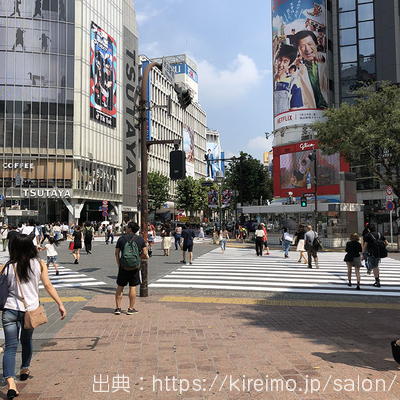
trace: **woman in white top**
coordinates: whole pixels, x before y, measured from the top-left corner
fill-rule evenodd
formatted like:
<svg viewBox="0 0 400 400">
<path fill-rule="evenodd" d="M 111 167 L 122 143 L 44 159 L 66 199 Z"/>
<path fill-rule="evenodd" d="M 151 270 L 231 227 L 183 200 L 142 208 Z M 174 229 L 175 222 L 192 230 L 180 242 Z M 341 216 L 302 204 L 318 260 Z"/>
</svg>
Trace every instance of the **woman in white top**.
<svg viewBox="0 0 400 400">
<path fill-rule="evenodd" d="M 264 239 L 265 233 L 261 224 L 259 224 L 257 229 L 255 232 L 255 243 L 257 256 L 262 256 L 263 249 L 264 243 Z"/>
<path fill-rule="evenodd" d="M 229 241 L 229 233 L 226 228 L 227 227 L 223 226 L 222 230 L 220 233 L 220 243 L 222 251 L 222 253 L 224 253 L 226 248 L 226 242 Z"/>
<path fill-rule="evenodd" d="M 2 240 L 3 248 L 3 252 L 5 252 L 7 247 L 7 237 L 9 230 L 8 231 L 8 226 L 5 224 L 3 224 L 2 229 L 0 231 L 1 236 Z"/>
<path fill-rule="evenodd" d="M 28 311 L 35 310 L 39 305 L 39 280 L 41 280 L 45 289 L 58 305 L 61 319 L 65 319 L 66 311 L 56 291 L 49 280 L 46 264 L 38 258 L 37 248 L 33 244 L 32 239 L 27 235 L 17 235 L 13 240 L 10 251 L 10 261 L 2 267 L 6 269 L 5 273 L 8 277 L 8 297 L 2 315 L 2 321 L 5 338 L 5 345 L 3 357 L 3 376 L 7 383 L 8 388 L 7 397 L 11 400 L 19 394 L 16 387 L 15 378 L 15 374 L 16 354 L 18 346 L 18 337 L 20 332 L 20 340 L 22 347 L 22 361 L 20 375 L 20 380 L 27 380 L 29 376 L 29 370 L 32 353 L 32 339 L 33 329 L 24 329 L 24 323 L 25 309 L 14 271 L 13 265 L 15 265 L 27 307 Z"/>
</svg>

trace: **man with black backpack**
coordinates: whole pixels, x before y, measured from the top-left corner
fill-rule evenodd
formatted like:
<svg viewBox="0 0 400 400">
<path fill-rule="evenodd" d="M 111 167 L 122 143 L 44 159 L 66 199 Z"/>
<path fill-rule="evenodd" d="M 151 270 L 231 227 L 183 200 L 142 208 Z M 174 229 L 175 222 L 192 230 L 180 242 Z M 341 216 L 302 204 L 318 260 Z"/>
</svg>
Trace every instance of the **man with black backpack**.
<svg viewBox="0 0 400 400">
<path fill-rule="evenodd" d="M 116 303 L 115 315 L 121 315 L 121 302 L 122 300 L 124 287 L 129 283 L 129 307 L 126 314 L 129 315 L 139 312 L 134 307 L 136 296 L 136 286 L 142 283 L 142 279 L 140 265 L 140 258 L 147 258 L 147 249 L 145 240 L 136 234 L 139 230 L 139 226 L 133 222 L 129 222 L 126 228 L 126 234 L 121 236 L 116 243 L 115 255 L 118 268 L 117 285 L 118 285 L 115 297 Z"/>
<path fill-rule="evenodd" d="M 85 249 L 87 253 L 88 254 L 92 254 L 92 242 L 94 239 L 94 229 L 90 221 L 87 221 L 85 224 L 84 228 L 82 230 L 84 239 Z"/>
<path fill-rule="evenodd" d="M 368 262 L 368 266 L 373 272 L 375 278 L 374 287 L 380 287 L 379 268 L 379 264 L 382 258 L 387 257 L 387 252 L 386 247 L 388 243 L 385 237 L 376 231 L 376 225 L 370 222 L 369 227 L 369 232 L 364 235 L 363 240 L 363 254 L 362 259 L 365 258 L 364 254 L 366 254 L 366 261 Z"/>
<path fill-rule="evenodd" d="M 307 231 L 304 238 L 305 240 L 305 250 L 307 251 L 308 259 L 308 268 L 312 268 L 312 256 L 314 259 L 315 266 L 318 270 L 319 267 L 318 262 L 318 251 L 321 248 L 317 248 L 315 244 L 314 243 L 315 240 L 318 236 L 315 231 L 313 231 L 312 227 L 313 226 L 309 225 L 307 227 Z"/>
</svg>

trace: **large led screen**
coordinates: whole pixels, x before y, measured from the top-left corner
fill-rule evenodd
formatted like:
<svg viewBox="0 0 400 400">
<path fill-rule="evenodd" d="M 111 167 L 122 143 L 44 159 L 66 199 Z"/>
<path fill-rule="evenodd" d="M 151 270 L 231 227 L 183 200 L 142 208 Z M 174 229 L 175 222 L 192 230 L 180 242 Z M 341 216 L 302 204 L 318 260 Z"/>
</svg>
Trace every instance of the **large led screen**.
<svg viewBox="0 0 400 400">
<path fill-rule="evenodd" d="M 316 1 L 310 0 L 299 0 L 295 1 L 273 1 L 273 50 L 274 84 L 274 128 L 276 129 L 297 124 L 310 124 L 323 117 L 323 110 L 328 107 L 328 68 L 325 5 L 325 0 Z"/>
<path fill-rule="evenodd" d="M 301 188 L 307 188 L 307 183 L 311 184 L 314 188 L 315 176 L 315 170 L 314 166 L 315 162 L 310 160 L 310 150 L 283 154 L 280 157 L 280 185 L 281 189 Z M 322 186 L 339 185 L 340 157 L 338 153 L 333 155 L 325 155 L 318 149 L 316 150 L 317 160 L 317 185 Z"/>
<path fill-rule="evenodd" d="M 111 127 L 116 127 L 116 44 L 113 38 L 92 21 L 91 28 L 91 63 L 90 118 Z"/>
</svg>

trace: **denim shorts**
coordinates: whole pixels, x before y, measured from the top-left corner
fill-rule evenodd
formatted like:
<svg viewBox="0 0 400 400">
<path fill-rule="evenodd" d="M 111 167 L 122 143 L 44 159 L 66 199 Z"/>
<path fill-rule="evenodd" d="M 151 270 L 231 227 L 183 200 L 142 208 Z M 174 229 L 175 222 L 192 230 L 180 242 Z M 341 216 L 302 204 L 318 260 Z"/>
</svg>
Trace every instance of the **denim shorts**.
<svg viewBox="0 0 400 400">
<path fill-rule="evenodd" d="M 56 263 L 57 259 L 57 256 L 47 256 L 47 262 L 50 263 Z"/>
<path fill-rule="evenodd" d="M 378 267 L 379 266 L 380 258 L 376 258 L 372 256 L 368 256 L 367 260 L 369 269 L 371 269 L 371 270 Z"/>
</svg>

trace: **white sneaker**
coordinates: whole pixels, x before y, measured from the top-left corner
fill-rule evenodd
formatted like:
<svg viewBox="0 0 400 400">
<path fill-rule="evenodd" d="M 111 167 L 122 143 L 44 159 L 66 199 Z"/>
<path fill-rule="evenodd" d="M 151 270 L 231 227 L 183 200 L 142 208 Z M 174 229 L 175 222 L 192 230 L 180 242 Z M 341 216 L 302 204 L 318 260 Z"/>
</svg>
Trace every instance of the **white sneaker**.
<svg viewBox="0 0 400 400">
<path fill-rule="evenodd" d="M 319 269 L 319 267 L 318 263 L 315 263 L 316 267 L 316 269 Z"/>
</svg>

